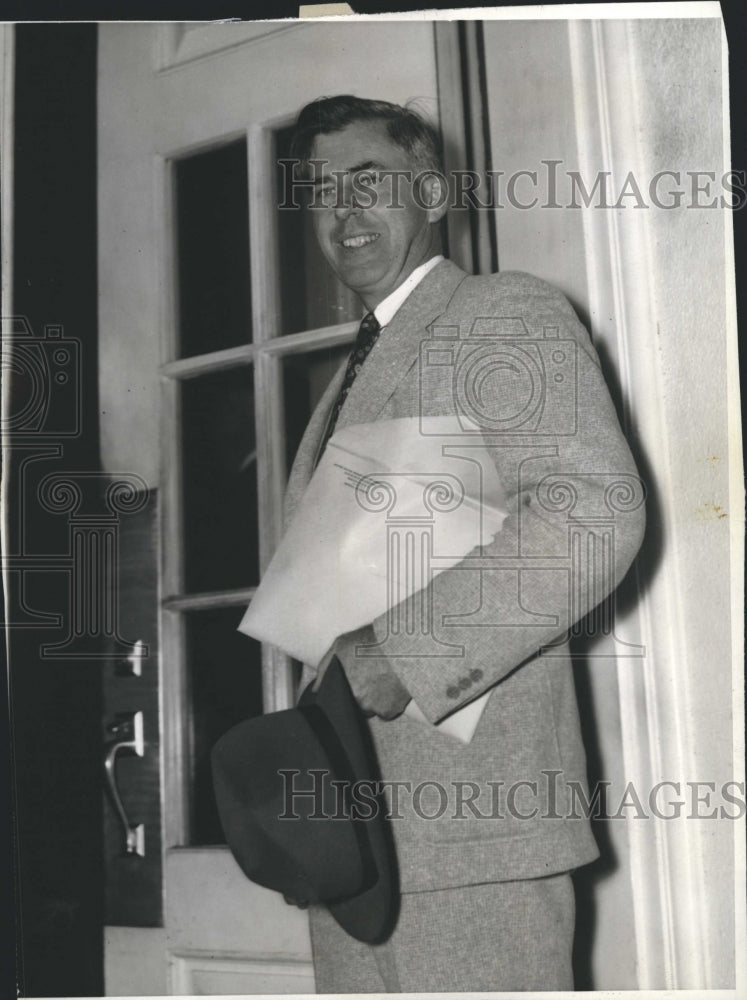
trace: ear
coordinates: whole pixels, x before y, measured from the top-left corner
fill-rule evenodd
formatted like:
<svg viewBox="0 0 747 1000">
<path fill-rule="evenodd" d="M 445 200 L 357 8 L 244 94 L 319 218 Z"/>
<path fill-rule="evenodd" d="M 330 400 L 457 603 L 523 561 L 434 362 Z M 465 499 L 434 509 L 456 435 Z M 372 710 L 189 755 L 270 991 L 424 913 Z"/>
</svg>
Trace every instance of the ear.
<svg viewBox="0 0 747 1000">
<path fill-rule="evenodd" d="M 429 223 L 436 223 L 445 216 L 448 206 L 448 187 L 445 176 L 435 171 L 426 172 L 418 179 L 419 189 L 419 202 L 425 209 Z"/>
</svg>

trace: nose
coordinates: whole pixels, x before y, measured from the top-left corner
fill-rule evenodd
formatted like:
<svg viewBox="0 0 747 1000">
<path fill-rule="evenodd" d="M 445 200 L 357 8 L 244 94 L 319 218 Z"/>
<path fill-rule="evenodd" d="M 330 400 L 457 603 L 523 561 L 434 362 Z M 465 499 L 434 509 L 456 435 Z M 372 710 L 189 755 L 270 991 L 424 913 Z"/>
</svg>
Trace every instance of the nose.
<svg viewBox="0 0 747 1000">
<path fill-rule="evenodd" d="M 356 192 L 349 176 L 344 179 L 339 191 L 340 195 L 338 203 L 335 207 L 335 215 L 337 219 L 343 221 L 353 215 L 359 215 L 362 210 L 356 198 Z"/>
</svg>

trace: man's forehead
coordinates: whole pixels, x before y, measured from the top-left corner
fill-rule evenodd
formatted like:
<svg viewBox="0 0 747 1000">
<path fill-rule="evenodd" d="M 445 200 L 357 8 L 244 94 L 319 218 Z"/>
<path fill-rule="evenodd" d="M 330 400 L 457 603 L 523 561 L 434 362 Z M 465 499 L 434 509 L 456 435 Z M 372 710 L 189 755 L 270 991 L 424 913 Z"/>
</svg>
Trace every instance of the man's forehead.
<svg viewBox="0 0 747 1000">
<path fill-rule="evenodd" d="M 315 137 L 311 152 L 311 159 L 322 159 L 327 161 L 328 169 L 347 170 L 359 168 L 361 164 L 375 164 L 381 166 L 402 165 L 407 159 L 407 154 L 390 138 L 384 120 L 353 122 L 338 131 L 322 134 Z"/>
</svg>

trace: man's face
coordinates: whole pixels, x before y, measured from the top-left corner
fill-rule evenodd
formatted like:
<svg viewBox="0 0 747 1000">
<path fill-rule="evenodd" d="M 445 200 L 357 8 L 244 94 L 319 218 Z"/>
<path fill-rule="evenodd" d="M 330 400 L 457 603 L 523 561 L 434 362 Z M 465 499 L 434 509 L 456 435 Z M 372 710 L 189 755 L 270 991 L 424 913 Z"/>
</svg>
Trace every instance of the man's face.
<svg viewBox="0 0 747 1000">
<path fill-rule="evenodd" d="M 432 194 L 432 186 L 426 185 L 416 202 L 411 181 L 418 173 L 405 152 L 390 139 L 384 122 L 352 122 L 341 131 L 316 136 L 310 158 L 323 163 L 315 165 L 316 205 L 312 210 L 315 230 L 322 252 L 343 283 L 359 294 L 368 309 L 372 309 L 405 280 L 414 269 L 433 255 L 437 248 L 433 223 L 444 214 L 445 208 L 427 209 L 422 206 Z M 382 175 L 382 171 L 407 171 L 410 175 L 398 178 Z"/>
</svg>

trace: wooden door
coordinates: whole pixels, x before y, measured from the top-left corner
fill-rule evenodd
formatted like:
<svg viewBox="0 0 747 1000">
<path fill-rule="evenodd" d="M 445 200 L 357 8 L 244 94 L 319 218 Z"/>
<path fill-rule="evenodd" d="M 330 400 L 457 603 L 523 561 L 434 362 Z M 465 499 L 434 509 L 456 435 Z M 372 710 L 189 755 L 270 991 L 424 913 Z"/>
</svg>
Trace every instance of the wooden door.
<svg viewBox="0 0 747 1000">
<path fill-rule="evenodd" d="M 157 520 L 147 537 L 157 538 L 157 625 L 139 678 L 125 678 L 131 700 L 148 677 L 157 682 L 159 708 L 144 709 L 145 758 L 155 755 L 160 769 L 161 842 L 156 828 L 144 829 L 145 856 L 122 859 L 132 876 L 153 857 L 161 863 L 161 926 L 123 926 L 112 921 L 107 928 L 107 994 L 304 993 L 314 989 L 306 915 L 246 880 L 222 843 L 209 780 L 209 748 L 224 729 L 251 714 L 288 707 L 294 694 L 295 664 L 235 631 L 279 536 L 281 500 L 288 466 L 306 419 L 355 331 L 358 306 L 308 252 L 312 241 L 300 213 L 278 209 L 283 184 L 275 161 L 287 148 L 289 129 L 300 106 L 315 96 L 344 92 L 402 101 L 423 97 L 425 110 L 437 114 L 434 32 L 432 24 L 262 24 L 223 25 L 101 24 L 99 51 L 99 198 L 100 392 L 103 466 L 110 474 L 139 475 Z M 138 759 L 122 761 L 122 780 L 137 783 Z M 126 618 L 131 590 L 123 586 L 119 595 Z"/>
</svg>

